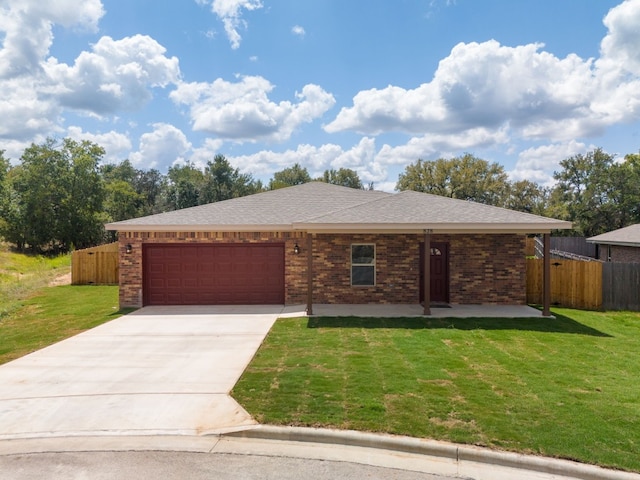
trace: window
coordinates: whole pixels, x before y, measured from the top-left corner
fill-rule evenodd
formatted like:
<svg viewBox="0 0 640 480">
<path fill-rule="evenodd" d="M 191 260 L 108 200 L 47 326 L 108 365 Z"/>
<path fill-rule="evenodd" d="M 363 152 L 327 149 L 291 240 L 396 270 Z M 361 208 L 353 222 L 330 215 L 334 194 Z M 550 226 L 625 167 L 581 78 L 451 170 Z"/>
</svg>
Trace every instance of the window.
<svg viewBox="0 0 640 480">
<path fill-rule="evenodd" d="M 351 286 L 375 286 L 375 244 L 351 244 Z"/>
</svg>

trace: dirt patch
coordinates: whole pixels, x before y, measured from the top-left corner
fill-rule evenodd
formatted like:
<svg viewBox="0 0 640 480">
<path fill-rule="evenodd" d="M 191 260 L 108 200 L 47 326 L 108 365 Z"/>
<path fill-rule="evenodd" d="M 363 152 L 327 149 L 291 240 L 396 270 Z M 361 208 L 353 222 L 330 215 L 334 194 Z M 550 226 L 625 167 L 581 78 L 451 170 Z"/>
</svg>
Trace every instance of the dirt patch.
<svg viewBox="0 0 640 480">
<path fill-rule="evenodd" d="M 53 279 L 49 284 L 49 286 L 55 287 L 53 286 L 70 285 L 71 283 L 71 272 L 68 273 L 63 275 L 61 275 Z"/>
</svg>

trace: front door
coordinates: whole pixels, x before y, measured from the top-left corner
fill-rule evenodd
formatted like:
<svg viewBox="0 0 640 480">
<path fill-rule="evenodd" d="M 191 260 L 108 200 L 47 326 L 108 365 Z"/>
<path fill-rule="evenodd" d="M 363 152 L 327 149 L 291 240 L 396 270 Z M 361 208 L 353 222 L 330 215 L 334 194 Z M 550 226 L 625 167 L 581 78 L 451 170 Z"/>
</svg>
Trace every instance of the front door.
<svg viewBox="0 0 640 480">
<path fill-rule="evenodd" d="M 430 274 L 430 299 L 432 303 L 449 303 L 449 245 L 446 243 L 431 243 Z M 419 269 L 420 275 L 420 303 L 424 303 L 424 243 L 420 243 L 420 250 Z"/>
</svg>

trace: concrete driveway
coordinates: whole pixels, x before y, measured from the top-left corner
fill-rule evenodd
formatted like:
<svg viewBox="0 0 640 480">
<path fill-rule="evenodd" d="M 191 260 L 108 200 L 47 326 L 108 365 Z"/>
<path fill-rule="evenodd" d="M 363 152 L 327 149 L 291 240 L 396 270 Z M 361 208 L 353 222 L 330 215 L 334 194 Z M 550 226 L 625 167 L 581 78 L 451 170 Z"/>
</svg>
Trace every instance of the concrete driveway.
<svg viewBox="0 0 640 480">
<path fill-rule="evenodd" d="M 0 367 L 0 439 L 97 435 L 205 434 L 226 432 L 254 425 L 254 421 L 228 394 L 250 361 L 276 319 L 283 311 L 283 306 L 253 306 L 249 307 L 147 307 L 14 361 Z"/>
</svg>

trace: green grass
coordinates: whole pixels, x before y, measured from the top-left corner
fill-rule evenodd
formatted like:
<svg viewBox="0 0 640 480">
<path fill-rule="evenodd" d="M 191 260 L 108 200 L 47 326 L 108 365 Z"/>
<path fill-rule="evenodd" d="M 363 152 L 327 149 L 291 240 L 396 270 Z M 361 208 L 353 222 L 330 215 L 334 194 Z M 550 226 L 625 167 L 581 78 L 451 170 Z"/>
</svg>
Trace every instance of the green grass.
<svg viewBox="0 0 640 480">
<path fill-rule="evenodd" d="M 554 309 L 555 319 L 398 319 L 308 318 L 279 319 L 232 394 L 261 423 L 312 426 L 382 432 L 485 446 L 505 450 L 571 459 L 610 467 L 640 471 L 640 314 L 625 312 L 604 313 Z"/>
<path fill-rule="evenodd" d="M 47 257 L 23 254 L 10 251 L 6 245 L 0 244 L 0 365 L 91 328 L 126 313 L 118 310 L 118 286 L 48 286 L 55 278 L 70 273 L 70 255 L 55 257 Z"/>
<path fill-rule="evenodd" d="M 30 255 L 13 252 L 4 244 L 0 244 L 0 321 L 20 306 L 20 302 L 46 286 L 57 277 L 70 272 L 71 255 L 65 255 L 54 257 L 48 257 L 37 255 Z"/>
<path fill-rule="evenodd" d="M 126 312 L 118 310 L 118 286 L 71 286 L 44 287 L 37 295 L 22 302 L 22 306 L 0 320 L 0 364 L 4 363 L 32 352 L 118 317 Z"/>
</svg>

